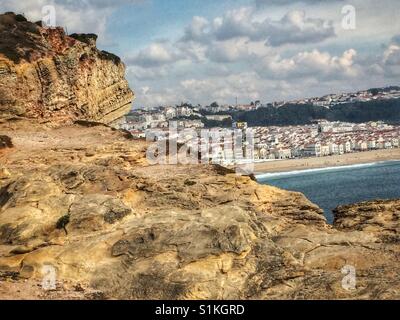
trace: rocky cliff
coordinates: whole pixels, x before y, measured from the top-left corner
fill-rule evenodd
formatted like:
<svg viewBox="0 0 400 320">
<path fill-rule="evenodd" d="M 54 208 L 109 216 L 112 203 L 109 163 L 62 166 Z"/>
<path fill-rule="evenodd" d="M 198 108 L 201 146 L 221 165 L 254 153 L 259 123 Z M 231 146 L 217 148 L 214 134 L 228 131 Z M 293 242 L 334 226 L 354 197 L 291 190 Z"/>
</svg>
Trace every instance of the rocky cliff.
<svg viewBox="0 0 400 320">
<path fill-rule="evenodd" d="M 49 130 L 30 125 L 26 127 L 19 121 L 0 126 L 0 134 L 12 138 L 12 146 L 3 150 L 1 155 L 0 190 L 0 297 L 27 298 L 79 298 L 168 299 L 354 299 L 375 299 L 400 298 L 399 201 L 379 201 L 338 208 L 335 226 L 328 225 L 320 210 L 301 194 L 261 185 L 247 177 L 240 176 L 218 167 L 201 165 L 179 166 L 147 166 L 145 156 L 146 142 L 130 140 L 124 133 L 103 126 L 87 127 L 75 125 Z M 43 267 L 53 266 L 57 276 L 57 290 L 42 291 Z M 344 286 L 345 276 L 342 272 L 344 266 L 355 268 L 356 276 L 355 288 L 351 290 Z"/>
<path fill-rule="evenodd" d="M 34 119 L 54 126 L 71 123 L 77 119 L 82 119 L 106 123 L 110 123 L 120 118 L 130 110 L 133 98 L 133 94 L 124 78 L 125 67 L 118 57 L 96 48 L 96 42 L 97 36 L 93 34 L 80 34 L 66 35 L 62 28 L 44 28 L 37 24 L 29 22 L 22 16 L 10 13 L 0 15 L 0 120 L 15 117 L 24 117 Z"/>
</svg>

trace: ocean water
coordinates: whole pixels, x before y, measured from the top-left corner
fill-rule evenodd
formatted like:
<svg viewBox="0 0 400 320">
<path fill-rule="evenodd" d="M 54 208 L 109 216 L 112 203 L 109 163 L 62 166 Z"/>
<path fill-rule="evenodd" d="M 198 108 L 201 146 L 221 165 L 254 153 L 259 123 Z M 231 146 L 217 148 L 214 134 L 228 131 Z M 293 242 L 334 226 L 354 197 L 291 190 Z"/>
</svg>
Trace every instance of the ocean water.
<svg viewBox="0 0 400 320">
<path fill-rule="evenodd" d="M 257 176 L 258 182 L 279 187 L 283 189 L 302 192 L 309 199 L 323 209 L 326 217 L 330 224 L 333 222 L 333 217 L 332 210 L 340 205 L 349 204 L 368 200 L 381 199 L 389 199 L 400 198 L 400 161 L 387 161 L 367 164 L 319 169 L 314 169 L 281 173 L 262 174 Z"/>
</svg>

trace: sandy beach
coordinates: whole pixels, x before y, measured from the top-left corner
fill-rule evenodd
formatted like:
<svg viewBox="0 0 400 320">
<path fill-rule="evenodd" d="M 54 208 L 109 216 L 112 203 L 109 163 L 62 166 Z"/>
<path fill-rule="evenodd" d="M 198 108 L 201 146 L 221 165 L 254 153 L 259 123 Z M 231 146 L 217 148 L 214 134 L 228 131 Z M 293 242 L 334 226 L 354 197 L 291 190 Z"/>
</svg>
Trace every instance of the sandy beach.
<svg viewBox="0 0 400 320">
<path fill-rule="evenodd" d="M 306 158 L 302 159 L 279 160 L 254 163 L 254 168 L 255 174 L 274 172 L 285 172 L 297 170 L 301 170 L 319 168 L 350 165 L 370 163 L 379 161 L 400 160 L 400 148 L 393 149 L 388 149 L 351 153 L 340 155 L 321 157 Z"/>
</svg>

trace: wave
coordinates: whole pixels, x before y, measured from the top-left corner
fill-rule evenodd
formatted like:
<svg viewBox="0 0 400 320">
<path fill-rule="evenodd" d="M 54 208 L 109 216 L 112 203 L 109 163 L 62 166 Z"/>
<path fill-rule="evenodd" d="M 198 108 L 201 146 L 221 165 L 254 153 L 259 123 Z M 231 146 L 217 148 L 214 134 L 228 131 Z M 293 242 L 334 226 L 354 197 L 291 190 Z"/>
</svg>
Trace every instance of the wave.
<svg viewBox="0 0 400 320">
<path fill-rule="evenodd" d="M 396 160 L 389 160 L 385 161 L 380 161 L 368 163 L 338 166 L 325 167 L 321 168 L 317 168 L 298 170 L 283 172 L 264 173 L 256 175 L 255 176 L 257 180 L 264 180 L 268 178 L 285 176 L 298 175 L 306 173 L 322 172 L 329 171 L 338 171 L 342 170 L 358 168 L 374 166 L 380 164 L 384 163 L 399 162 L 400 164 L 400 161 Z"/>
</svg>

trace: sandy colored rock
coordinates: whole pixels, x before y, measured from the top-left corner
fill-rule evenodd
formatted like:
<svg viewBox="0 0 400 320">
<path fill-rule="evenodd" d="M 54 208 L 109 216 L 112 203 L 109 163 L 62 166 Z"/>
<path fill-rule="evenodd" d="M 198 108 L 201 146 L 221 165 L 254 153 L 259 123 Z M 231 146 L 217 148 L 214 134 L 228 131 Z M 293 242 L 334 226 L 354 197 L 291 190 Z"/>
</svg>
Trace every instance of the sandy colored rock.
<svg viewBox="0 0 400 320">
<path fill-rule="evenodd" d="M 97 36 L 92 34 L 75 34 L 68 37 L 62 28 L 44 28 L 28 21 L 21 16 L 10 13 L 0 15 L 0 120 L 18 117 L 23 117 L 35 120 L 53 126 L 65 125 L 76 120 L 87 120 L 108 123 L 114 122 L 129 112 L 133 98 L 133 94 L 125 78 L 125 67 L 118 57 L 110 53 L 98 50 L 96 46 Z"/>
<path fill-rule="evenodd" d="M 259 184 L 251 179 L 213 165 L 148 166 L 145 157 L 147 145 L 144 141 L 128 139 L 125 133 L 103 126 L 73 125 L 52 130 L 26 125 L 24 121 L 1 127 L 0 133 L 11 137 L 15 147 L 0 158 L 1 164 L 10 173 L 0 183 L 0 272 L 13 277 L 15 288 L 25 281 L 35 289 L 12 293 L 17 298 L 69 298 L 176 299 L 400 299 L 398 225 L 399 201 L 380 201 L 339 208 L 334 227 L 328 225 L 320 209 L 301 194 Z M 78 284 L 96 294 L 89 296 L 59 289 L 50 295 L 34 285 L 43 279 L 42 269 L 47 264 L 55 268 L 59 288 L 65 283 Z M 354 266 L 357 278 L 356 290 L 348 291 L 342 287 L 342 268 L 347 265 Z M 0 281 L 0 294 L 7 298 L 4 288 L 13 287 L 11 280 Z M 65 230 L 57 227 L 57 222 L 68 214 Z"/>
<path fill-rule="evenodd" d="M 379 235 L 379 239 L 383 242 L 390 243 L 399 243 L 400 239 L 400 200 L 394 200 L 387 201 L 383 200 L 375 200 L 360 203 L 355 205 L 341 206 L 334 211 L 335 215 L 335 226 L 343 230 L 353 229 L 374 233 Z"/>
</svg>

